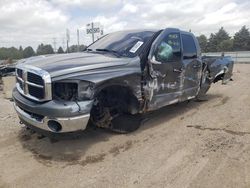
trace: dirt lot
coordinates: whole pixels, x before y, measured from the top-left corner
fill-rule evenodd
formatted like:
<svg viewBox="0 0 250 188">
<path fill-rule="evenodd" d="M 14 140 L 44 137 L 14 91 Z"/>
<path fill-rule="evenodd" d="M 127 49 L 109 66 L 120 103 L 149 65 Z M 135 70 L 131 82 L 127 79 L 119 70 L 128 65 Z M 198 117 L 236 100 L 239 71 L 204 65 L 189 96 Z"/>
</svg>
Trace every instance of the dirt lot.
<svg viewBox="0 0 250 188">
<path fill-rule="evenodd" d="M 170 106 L 146 116 L 144 124 L 138 131 L 127 135 L 121 135 L 98 129 L 88 129 L 81 138 L 77 139 L 54 142 L 47 138 L 41 138 L 36 134 L 32 134 L 19 126 L 18 121 L 11 102 L 4 100 L 1 93 L 0 100 L 0 187 L 105 187 L 169 187 L 173 188 L 194 187 L 250 187 L 250 65 L 235 65 L 233 81 L 226 85 L 217 84 L 213 85 L 207 96 L 208 101 L 200 102 L 192 101 Z"/>
</svg>

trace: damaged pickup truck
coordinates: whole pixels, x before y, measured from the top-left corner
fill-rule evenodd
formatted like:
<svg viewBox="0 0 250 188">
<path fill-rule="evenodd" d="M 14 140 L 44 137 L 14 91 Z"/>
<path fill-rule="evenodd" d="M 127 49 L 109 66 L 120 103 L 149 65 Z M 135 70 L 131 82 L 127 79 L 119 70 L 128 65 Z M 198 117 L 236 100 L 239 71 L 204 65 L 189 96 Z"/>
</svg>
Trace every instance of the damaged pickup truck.
<svg viewBox="0 0 250 188">
<path fill-rule="evenodd" d="M 195 36 L 191 33 L 172 28 L 162 30 L 135 30 L 115 32 L 104 36 L 89 46 L 85 52 L 68 54 L 41 56 L 20 62 L 16 67 L 16 86 L 13 91 L 14 106 L 22 124 L 42 134 L 48 133 L 53 135 L 84 130 L 88 124 L 110 129 L 120 133 L 132 132 L 140 126 L 140 114 L 172 104 L 195 98 L 199 99 L 205 95 L 211 84 L 221 80 L 225 82 L 231 79 L 233 66 L 233 60 L 229 57 L 202 57 L 199 45 Z"/>
</svg>

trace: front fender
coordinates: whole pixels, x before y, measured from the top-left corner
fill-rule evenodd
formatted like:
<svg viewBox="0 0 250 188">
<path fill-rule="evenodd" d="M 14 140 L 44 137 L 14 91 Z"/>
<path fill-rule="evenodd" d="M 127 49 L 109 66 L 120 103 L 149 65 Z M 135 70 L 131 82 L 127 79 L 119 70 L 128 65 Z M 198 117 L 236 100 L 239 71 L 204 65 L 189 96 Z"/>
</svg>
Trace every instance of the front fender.
<svg viewBox="0 0 250 188">
<path fill-rule="evenodd" d="M 139 73 L 130 73 L 132 74 L 127 74 L 110 78 L 108 79 L 103 80 L 100 82 L 96 83 L 95 91 L 96 95 L 98 93 L 105 88 L 112 86 L 120 86 L 128 88 L 138 100 L 140 100 L 142 99 L 141 86 L 141 74 Z"/>
</svg>

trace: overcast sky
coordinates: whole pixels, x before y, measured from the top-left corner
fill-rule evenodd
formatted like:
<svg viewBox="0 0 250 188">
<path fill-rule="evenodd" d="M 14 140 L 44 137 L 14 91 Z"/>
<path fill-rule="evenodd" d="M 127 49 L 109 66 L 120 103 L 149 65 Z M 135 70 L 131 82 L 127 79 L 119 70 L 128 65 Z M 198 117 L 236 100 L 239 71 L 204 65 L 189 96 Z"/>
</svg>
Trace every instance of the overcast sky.
<svg viewBox="0 0 250 188">
<path fill-rule="evenodd" d="M 177 27 L 186 30 L 191 29 L 196 35 L 203 34 L 209 35 L 212 32 L 216 32 L 222 26 L 231 34 L 239 30 L 242 25 L 250 26 L 250 0 L 206 0 L 202 1 L 192 0 L 102 0 L 24 0 L 0 0 L 0 46 L 17 46 L 21 45 L 24 47 L 30 45 L 36 49 L 37 45 L 42 42 L 52 44 L 54 38 L 56 38 L 57 46 L 66 46 L 66 40 L 65 38 L 66 28 L 69 28 L 71 36 L 70 44 L 76 44 L 76 29 L 80 28 L 80 44 L 87 44 L 92 40 L 86 33 L 85 25 L 92 21 L 97 21 L 104 25 L 104 33 L 125 29 L 148 28 L 154 28 Z"/>
</svg>

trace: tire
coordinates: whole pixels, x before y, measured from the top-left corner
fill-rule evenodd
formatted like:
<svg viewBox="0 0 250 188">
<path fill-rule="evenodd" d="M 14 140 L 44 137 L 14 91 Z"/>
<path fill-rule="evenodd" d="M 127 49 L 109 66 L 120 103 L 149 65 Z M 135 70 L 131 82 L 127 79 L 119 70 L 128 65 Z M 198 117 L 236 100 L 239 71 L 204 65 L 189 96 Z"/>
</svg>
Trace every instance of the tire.
<svg viewBox="0 0 250 188">
<path fill-rule="evenodd" d="M 112 120 L 111 123 L 110 129 L 114 132 L 119 133 L 123 133 L 123 134 L 132 132 L 136 130 L 140 127 L 142 120 L 141 122 L 141 117 L 142 116 L 138 115 L 122 114 Z"/>
<path fill-rule="evenodd" d="M 209 72 L 207 68 L 205 67 L 202 72 L 202 75 L 200 85 L 200 89 L 196 97 L 196 100 L 201 101 L 205 100 L 205 97 L 207 92 L 210 88 L 211 84 L 211 82 L 208 76 L 209 74 Z"/>
</svg>

